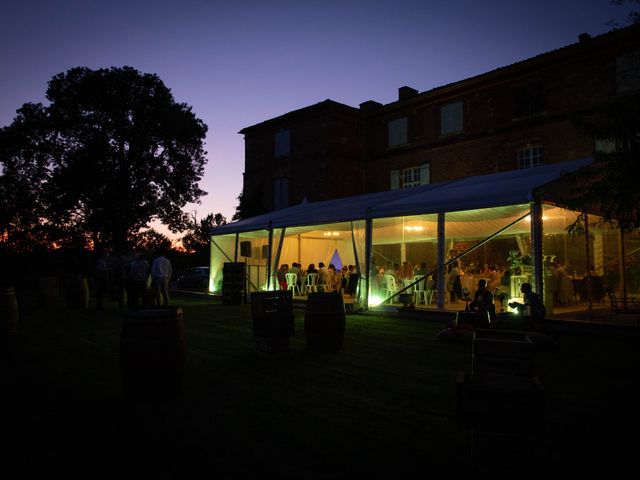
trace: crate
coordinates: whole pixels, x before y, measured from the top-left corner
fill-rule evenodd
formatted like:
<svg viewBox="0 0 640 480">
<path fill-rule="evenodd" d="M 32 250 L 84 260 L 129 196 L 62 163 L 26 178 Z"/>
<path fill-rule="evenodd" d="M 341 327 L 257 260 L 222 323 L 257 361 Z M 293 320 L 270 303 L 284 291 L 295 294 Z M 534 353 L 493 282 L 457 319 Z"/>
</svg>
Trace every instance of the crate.
<svg viewBox="0 0 640 480">
<path fill-rule="evenodd" d="M 225 262 L 223 266 L 222 300 L 224 305 L 238 305 L 242 302 L 244 288 L 245 276 L 245 264 L 240 262 Z"/>
<path fill-rule="evenodd" d="M 513 375 L 529 377 L 533 375 L 534 344 L 526 332 L 482 329 L 475 329 L 472 344 L 472 375 L 490 375 Z"/>
<path fill-rule="evenodd" d="M 293 313 L 293 300 L 292 291 L 281 291 L 254 292 L 251 296 L 252 322 L 253 335 L 257 337 L 270 338 L 287 338 L 294 335 L 295 317 Z"/>
<path fill-rule="evenodd" d="M 533 377 L 496 375 L 483 377 L 480 381 L 466 372 L 460 371 L 457 376 L 456 387 L 456 412 L 458 424 L 463 427 L 476 430 L 500 433 L 538 434 L 544 432 L 545 416 L 546 393 L 543 385 L 537 377 Z"/>
<path fill-rule="evenodd" d="M 538 437 L 529 435 L 509 434 L 479 431 L 473 431 L 471 435 L 470 448 L 470 458 L 471 470 L 473 474 L 491 475 L 495 478 L 503 478 L 509 474 L 520 477 L 533 478 L 534 474 L 536 478 L 543 478 L 549 472 L 545 468 L 547 457 L 544 444 Z"/>
</svg>

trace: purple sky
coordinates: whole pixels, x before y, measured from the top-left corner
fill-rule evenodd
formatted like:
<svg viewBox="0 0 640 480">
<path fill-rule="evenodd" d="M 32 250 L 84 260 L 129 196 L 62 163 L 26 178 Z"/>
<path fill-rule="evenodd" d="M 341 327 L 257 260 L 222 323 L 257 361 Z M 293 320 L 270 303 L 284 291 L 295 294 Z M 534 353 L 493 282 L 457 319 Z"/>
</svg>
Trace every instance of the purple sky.
<svg viewBox="0 0 640 480">
<path fill-rule="evenodd" d="M 0 127 L 12 123 L 16 109 L 26 102 L 43 102 L 47 83 L 52 76 L 78 65 L 96 69 L 127 65 L 145 73 L 156 73 L 172 91 L 177 102 L 186 102 L 209 127 L 207 139 L 208 163 L 200 187 L 209 192 L 200 205 L 188 205 L 184 210 L 197 213 L 198 219 L 211 212 L 220 212 L 231 219 L 241 190 L 244 165 L 244 138 L 236 132 L 246 127 L 328 98 L 355 107 L 368 99 L 386 103 L 397 100 L 397 89 L 405 85 L 423 91 L 472 76 L 576 42 L 579 33 L 587 32 L 594 36 L 609 31 L 608 20 L 623 22 L 630 8 L 612 6 L 609 0 L 158 0 L 3 0 L 0 16 Z"/>
</svg>

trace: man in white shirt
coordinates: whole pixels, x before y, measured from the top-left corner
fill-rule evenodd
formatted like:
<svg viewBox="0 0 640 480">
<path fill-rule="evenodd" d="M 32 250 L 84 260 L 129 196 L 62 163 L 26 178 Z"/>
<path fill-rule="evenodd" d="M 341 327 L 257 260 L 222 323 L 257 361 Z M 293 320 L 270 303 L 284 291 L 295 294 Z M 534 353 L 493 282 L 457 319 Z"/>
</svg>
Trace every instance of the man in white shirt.
<svg viewBox="0 0 640 480">
<path fill-rule="evenodd" d="M 172 274 L 172 268 L 171 263 L 161 252 L 154 260 L 151 267 L 151 274 L 153 286 L 155 291 L 156 303 L 157 306 L 168 306 L 169 302 L 168 284 Z"/>
</svg>

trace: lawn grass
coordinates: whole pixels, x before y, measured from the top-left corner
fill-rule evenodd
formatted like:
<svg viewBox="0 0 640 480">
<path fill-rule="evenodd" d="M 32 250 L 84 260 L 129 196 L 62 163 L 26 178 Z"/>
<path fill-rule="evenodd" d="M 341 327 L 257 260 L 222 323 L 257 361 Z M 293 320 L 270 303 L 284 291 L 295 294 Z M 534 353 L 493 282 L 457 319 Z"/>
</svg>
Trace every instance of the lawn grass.
<svg viewBox="0 0 640 480">
<path fill-rule="evenodd" d="M 124 478 L 130 474 L 161 478 L 206 477 L 247 478 L 270 475 L 282 478 L 344 478 L 359 475 L 397 477 L 438 472 L 461 477 L 470 471 L 470 431 L 456 426 L 456 371 L 470 369 L 471 345 L 444 343 L 435 338 L 444 325 L 423 317 L 408 318 L 362 314 L 348 315 L 343 349 L 333 354 L 308 351 L 304 336 L 304 311 L 295 309 L 295 330 L 289 353 L 270 356 L 257 352 L 252 335 L 250 305 L 226 306 L 210 299 L 176 298 L 172 302 L 183 309 L 187 336 L 187 359 L 182 396 L 177 400 L 161 402 L 126 402 L 122 397 L 119 367 L 119 344 L 124 311 L 109 303 L 104 312 L 65 309 L 64 305 L 41 310 L 27 295 L 20 299 L 19 331 L 13 363 L 7 379 L 3 417 L 12 478 L 31 478 L 50 473 L 78 474 L 90 478 Z M 622 439 L 639 428 L 637 369 L 640 354 L 638 335 L 600 335 L 570 330 L 551 334 L 560 346 L 555 350 L 536 353 L 535 372 L 547 389 L 546 432 L 539 440 L 545 451 L 544 467 L 577 472 L 623 473 L 631 464 L 631 445 Z"/>
</svg>

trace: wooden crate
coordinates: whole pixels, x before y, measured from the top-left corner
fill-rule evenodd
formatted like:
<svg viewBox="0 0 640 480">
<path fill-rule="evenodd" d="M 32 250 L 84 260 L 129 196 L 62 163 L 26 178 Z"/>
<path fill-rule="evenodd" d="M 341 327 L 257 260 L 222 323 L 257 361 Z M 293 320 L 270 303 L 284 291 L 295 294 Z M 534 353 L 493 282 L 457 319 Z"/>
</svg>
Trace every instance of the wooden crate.
<svg viewBox="0 0 640 480">
<path fill-rule="evenodd" d="M 475 329 L 472 344 L 472 375 L 492 375 L 497 374 L 504 375 L 533 376 L 534 345 L 526 332 L 482 329 Z"/>
<path fill-rule="evenodd" d="M 544 387 L 537 377 L 511 376 L 498 374 L 484 377 L 482 381 L 478 381 L 466 372 L 460 371 L 457 376 L 456 389 L 456 412 L 459 425 L 463 427 L 484 431 L 489 431 L 505 433 L 541 433 L 544 429 L 546 396 Z"/>
</svg>

